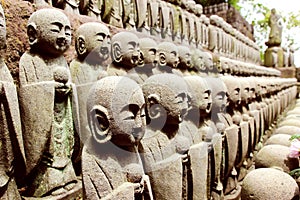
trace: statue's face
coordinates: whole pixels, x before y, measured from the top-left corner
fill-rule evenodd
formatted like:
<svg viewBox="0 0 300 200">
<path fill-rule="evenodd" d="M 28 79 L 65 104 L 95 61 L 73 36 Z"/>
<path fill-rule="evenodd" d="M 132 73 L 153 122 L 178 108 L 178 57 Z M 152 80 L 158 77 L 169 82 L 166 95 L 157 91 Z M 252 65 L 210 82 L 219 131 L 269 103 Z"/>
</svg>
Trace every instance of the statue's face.
<svg viewBox="0 0 300 200">
<path fill-rule="evenodd" d="M 4 48 L 6 45 L 6 25 L 4 12 L 2 7 L 0 5 L 0 48 Z"/>
<path fill-rule="evenodd" d="M 141 41 L 140 44 L 140 49 L 143 54 L 144 64 L 152 68 L 154 68 L 158 66 L 158 64 L 159 58 L 157 52 L 157 43 L 156 45 L 154 41 L 151 41 L 147 42 L 148 38 L 147 38 L 143 40 L 145 41 Z"/>
<path fill-rule="evenodd" d="M 131 39 L 130 37 L 124 40 L 125 41 L 120 41 L 121 45 L 121 51 L 123 55 L 123 59 L 122 57 L 123 62 L 127 64 L 132 67 L 134 67 L 138 65 L 139 64 L 140 54 L 140 50 L 139 46 L 138 39 L 137 37 Z"/>
<path fill-rule="evenodd" d="M 169 93 L 168 98 L 167 96 L 163 98 L 162 98 L 164 102 L 163 103 L 164 107 L 167 111 L 168 117 L 168 123 L 171 124 L 177 124 L 181 123 L 187 112 L 188 106 L 188 95 L 187 91 L 173 91 Z M 166 101 L 171 101 L 169 102 Z"/>
<path fill-rule="evenodd" d="M 241 100 L 245 102 L 246 103 L 248 103 L 250 96 L 250 86 L 248 81 L 243 81 L 241 85 Z"/>
<path fill-rule="evenodd" d="M 197 70 L 201 71 L 205 71 L 206 69 L 205 63 L 204 61 L 203 52 L 202 52 L 199 50 L 195 50 L 193 53 L 192 57 L 192 61 L 193 65 Z"/>
<path fill-rule="evenodd" d="M 204 60 L 206 68 L 210 71 L 213 69 L 213 64 L 212 55 L 209 53 L 207 53 L 205 52 Z"/>
<path fill-rule="evenodd" d="M 162 66 L 166 66 L 166 65 L 170 67 L 175 68 L 177 67 L 179 62 L 178 51 L 177 46 L 171 43 L 165 43 L 163 48 L 158 47 L 159 63 Z"/>
<path fill-rule="evenodd" d="M 92 52 L 96 56 L 102 61 L 104 61 L 108 59 L 110 55 L 111 49 L 111 44 L 110 33 L 108 28 L 101 25 L 97 25 L 99 26 L 91 26 L 89 32 L 91 33 L 86 40 L 86 44 L 87 52 Z"/>
<path fill-rule="evenodd" d="M 119 146 L 131 146 L 138 143 L 144 135 L 146 123 L 145 112 L 145 103 L 143 94 L 140 88 L 134 91 L 127 91 L 129 98 L 124 97 L 124 90 L 122 95 L 118 97 L 118 93 L 115 93 L 115 97 L 113 97 L 112 116 L 109 120 L 111 124 L 110 128 L 112 132 L 112 142 Z"/>
<path fill-rule="evenodd" d="M 219 91 L 213 99 L 213 107 L 217 109 L 214 109 L 221 112 L 224 112 L 226 107 L 227 101 L 227 97 L 225 91 L 220 91 L 220 93 Z"/>
<path fill-rule="evenodd" d="M 190 68 L 192 67 L 192 63 L 191 58 L 192 60 L 191 54 L 191 50 L 190 52 L 189 48 L 185 48 L 181 50 L 179 50 L 179 56 L 180 64 L 184 66 L 185 69 Z"/>
<path fill-rule="evenodd" d="M 52 54 L 56 55 L 60 55 L 64 53 L 69 47 L 71 43 L 71 28 L 69 20 L 65 17 L 57 17 L 54 15 L 52 16 L 54 17 L 43 20 L 43 23 L 37 25 L 37 37 L 39 45 L 39 48 L 41 48 L 47 51 Z"/>
</svg>

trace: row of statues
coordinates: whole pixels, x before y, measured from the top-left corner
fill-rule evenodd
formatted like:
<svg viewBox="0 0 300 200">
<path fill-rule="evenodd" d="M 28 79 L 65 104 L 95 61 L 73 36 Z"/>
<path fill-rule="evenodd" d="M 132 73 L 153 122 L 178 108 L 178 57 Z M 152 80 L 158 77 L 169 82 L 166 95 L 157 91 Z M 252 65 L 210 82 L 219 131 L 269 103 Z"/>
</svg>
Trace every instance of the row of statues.
<svg viewBox="0 0 300 200">
<path fill-rule="evenodd" d="M 227 70 L 220 74 L 214 64 L 212 54 L 207 51 L 200 51 L 204 56 L 193 59 L 189 48 L 166 41 L 158 43 L 149 37 L 138 37 L 134 32 L 124 31 L 112 35 L 105 24 L 97 22 L 84 23 L 76 30 L 75 37 L 76 58 L 68 65 L 64 56 L 72 41 L 72 27 L 66 15 L 58 9 L 46 8 L 35 11 L 28 20 L 27 31 L 30 49 L 22 55 L 19 64 L 19 84 L 17 90 L 2 57 L 1 66 L 3 72 L 1 82 L 2 89 L 1 108 L 1 164 L 3 168 L 1 178 L 2 199 L 18 199 L 30 197 L 60 199 L 68 197 L 82 186 L 84 199 L 221 199 L 225 196 L 229 198 L 240 195 L 240 184 L 253 161 L 253 155 L 264 134 L 274 121 L 295 98 L 297 92 L 294 79 L 279 78 L 275 71 L 249 78 L 232 75 Z M 1 33 L 1 47 L 5 47 L 5 16 L 2 8 Z"/>
<path fill-rule="evenodd" d="M 204 16 L 202 5 L 197 3 L 193 0 L 177 1 L 171 1 L 155 0 L 151 1 L 143 0 L 135 0 L 125 1 L 121 0 L 115 1 L 89 1 L 85 0 L 79 1 L 72 0 L 52 2 L 51 5 L 65 10 L 72 13 L 78 13 L 94 17 L 98 20 L 116 27 L 143 33 L 146 36 L 152 36 L 156 38 L 170 41 L 179 44 L 189 45 L 192 47 L 202 48 L 219 54 L 226 57 L 260 65 L 260 60 L 259 47 L 250 39 L 231 26 L 222 18 L 215 15 L 208 17 Z M 38 5 L 42 4 L 37 1 L 33 1 Z M 77 11 L 71 11 L 75 9 Z"/>
</svg>

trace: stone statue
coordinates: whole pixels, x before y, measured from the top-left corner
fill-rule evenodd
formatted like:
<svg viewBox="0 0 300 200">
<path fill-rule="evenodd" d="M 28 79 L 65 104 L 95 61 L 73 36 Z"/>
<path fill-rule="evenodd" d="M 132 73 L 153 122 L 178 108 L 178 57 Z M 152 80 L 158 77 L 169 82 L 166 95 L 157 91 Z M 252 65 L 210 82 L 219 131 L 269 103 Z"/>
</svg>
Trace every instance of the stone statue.
<svg viewBox="0 0 300 200">
<path fill-rule="evenodd" d="M 112 36 L 111 43 L 111 54 L 112 62 L 108 67 L 107 72 L 109 76 L 123 76 L 128 74 L 128 73 L 132 74 L 136 74 L 135 69 L 136 66 L 143 62 L 142 54 L 141 54 L 139 46 L 139 38 L 134 33 L 130 32 L 120 32 Z"/>
<path fill-rule="evenodd" d="M 0 142 L 0 156 L 0 166 L 1 170 L 0 177 L 0 188 L 1 192 L 0 195 L 0 199 L 15 199 L 20 200 L 21 197 L 18 191 L 16 181 L 16 177 L 21 180 L 24 176 L 25 160 L 25 156 L 21 126 L 20 113 L 18 107 L 19 107 L 17 93 L 12 76 L 4 61 L 3 52 L 5 51 L 6 43 L 6 27 L 4 10 L 0 4 L 0 49 L 1 53 L 0 58 L 0 86 L 1 90 L 0 111 L 0 116 L 1 122 L 0 129 L 1 133 Z"/>
<path fill-rule="evenodd" d="M 142 160 L 138 151 L 139 142 L 143 138 L 146 124 L 145 111 L 145 102 L 141 88 L 137 83 L 126 77 L 109 76 L 97 81 L 92 87 L 88 95 L 87 106 L 88 121 L 91 132 L 91 135 L 88 140 L 83 149 L 82 158 L 82 170 L 84 190 L 84 199 L 144 199 L 147 195 L 149 199 L 153 199 L 149 178 L 144 172 Z"/>
<path fill-rule="evenodd" d="M 72 79 L 76 86 L 77 90 L 78 99 L 79 107 L 81 132 L 80 134 L 81 140 L 84 144 L 85 139 L 89 136 L 89 131 L 86 114 L 86 107 L 87 93 L 94 82 L 103 77 L 107 76 L 106 69 L 108 60 L 109 60 L 111 51 L 110 38 L 110 32 L 107 26 L 99 22 L 89 22 L 81 25 L 77 30 L 75 36 L 75 47 L 77 54 L 77 58 L 73 60 L 70 64 L 70 68 Z"/>
<path fill-rule="evenodd" d="M 241 85 L 237 78 L 233 76 L 228 75 L 226 76 L 222 76 L 221 79 L 227 87 L 228 99 L 228 104 L 226 108 L 226 112 L 222 112 L 218 114 L 219 120 L 224 123 L 225 127 L 224 135 L 226 142 L 224 142 L 223 150 L 224 154 L 223 165 L 227 167 L 222 169 L 223 173 L 224 194 L 228 197 L 234 198 L 240 194 L 241 187 L 237 185 L 237 171 L 235 165 L 241 146 L 242 142 L 240 141 L 241 135 L 239 131 L 240 127 L 238 123 L 235 122 L 239 120 L 240 116 L 236 116 L 235 113 L 241 101 Z"/>
<path fill-rule="evenodd" d="M 52 0 L 52 5 L 58 8 L 65 10 L 65 11 L 71 13 L 80 15 L 79 14 L 79 1 L 81 0 Z"/>
<path fill-rule="evenodd" d="M 140 80 L 136 82 L 140 83 L 139 84 L 143 83 L 146 79 L 152 75 L 153 75 L 153 69 L 157 67 L 158 65 L 159 59 L 157 51 L 157 45 L 156 41 L 152 39 L 147 37 L 148 38 L 141 38 L 139 39 L 140 49 L 143 56 L 143 63 L 138 65 L 136 68 L 136 71 L 140 78 Z"/>
<path fill-rule="evenodd" d="M 79 6 L 80 14 L 86 15 L 96 19 L 100 21 L 101 21 L 101 10 L 103 2 L 103 0 L 82 0 L 80 1 L 79 2 Z"/>
<path fill-rule="evenodd" d="M 102 18 L 103 22 L 107 23 L 111 25 L 119 28 L 123 28 L 123 24 L 122 19 L 124 6 L 123 8 L 123 1 L 121 0 L 106 0 L 101 2 L 103 2 L 103 11 Z"/>
<path fill-rule="evenodd" d="M 191 57 L 192 61 L 193 69 L 195 70 L 194 73 L 201 76 L 205 76 L 206 71 L 206 67 L 204 61 L 204 57 L 203 53 L 204 54 L 203 50 L 201 50 L 198 48 L 194 49 L 193 48 L 192 55 L 192 59 Z"/>
<path fill-rule="evenodd" d="M 181 71 L 183 75 L 190 75 L 189 69 L 190 70 L 191 70 L 193 66 L 192 65 L 192 54 L 190 48 L 186 46 L 180 45 L 178 47 L 179 63 L 177 67 Z"/>
<path fill-rule="evenodd" d="M 174 68 L 175 69 L 178 71 L 180 70 L 176 69 L 179 63 L 178 50 L 178 48 L 174 43 L 170 42 L 162 42 L 160 43 L 159 43 L 157 48 L 157 52 L 159 56 L 159 63 L 158 67 L 153 69 L 153 73 L 155 74 L 166 73 L 172 73 Z M 179 72 L 178 72 L 179 74 L 181 73 Z"/>
<path fill-rule="evenodd" d="M 146 80 L 142 86 L 144 96 L 146 100 L 147 116 L 149 117 L 145 135 L 141 142 L 141 152 L 143 152 L 146 172 L 150 177 L 154 195 L 154 199 L 182 199 L 182 194 L 183 186 L 182 182 L 183 178 L 183 161 L 187 158 L 187 154 L 190 144 L 187 138 L 181 135 L 178 135 L 179 125 L 182 122 L 187 110 L 187 86 L 184 80 L 180 77 L 173 74 L 165 73 L 151 76 Z"/>
<path fill-rule="evenodd" d="M 212 143 L 214 144 L 215 169 L 214 167 L 215 172 L 215 176 L 213 180 L 212 193 L 213 198 L 222 198 L 224 194 L 223 192 L 225 186 L 222 182 L 223 176 L 223 167 L 224 158 L 220 157 L 220 155 L 224 154 L 223 150 L 225 134 L 226 134 L 226 126 L 221 119 L 220 115 L 226 112 L 226 106 L 228 103 L 228 97 L 227 93 L 228 91 L 226 86 L 220 78 L 208 77 L 206 79 L 211 89 L 212 93 L 212 100 L 211 119 L 213 123 L 215 133 L 212 136 L 216 137 L 214 142 L 212 139 Z"/>
<path fill-rule="evenodd" d="M 136 30 L 136 23 L 138 18 L 137 11 L 137 6 L 138 2 L 135 0 L 122 0 L 123 6 L 123 17 L 122 22 L 123 20 L 123 25 L 124 29 L 131 30 Z"/>
<path fill-rule="evenodd" d="M 192 76 L 185 76 L 184 78 L 187 83 L 189 87 L 189 92 L 188 96 L 190 97 L 188 110 L 186 116 L 181 124 L 180 133 L 186 135 L 190 140 L 193 145 L 189 147 L 189 163 L 192 170 L 188 171 L 188 177 L 191 177 L 192 181 L 192 187 L 188 187 L 188 193 L 191 194 L 192 192 L 193 199 L 209 199 L 210 194 L 210 190 L 208 186 L 210 184 L 212 176 L 211 171 L 208 166 L 212 166 L 208 163 L 209 159 L 209 156 L 212 156 L 211 152 L 208 152 L 210 144 L 202 140 L 207 134 L 207 130 L 203 122 L 205 120 L 205 116 L 210 112 L 212 100 L 208 86 L 206 80 L 196 75 Z"/>
<path fill-rule="evenodd" d="M 60 11 L 56 9 L 40 9 L 32 14 L 28 21 L 27 30 L 30 46 L 30 50 L 24 53 L 21 58 L 19 64 L 19 95 L 23 132 L 24 143 L 26 155 L 26 180 L 28 184 L 26 190 L 26 196 L 40 197 L 44 196 L 64 194 L 70 192 L 75 186 L 77 179 L 72 162 L 72 158 L 74 151 L 77 147 L 75 142 L 77 137 L 76 131 L 73 123 L 78 116 L 76 111 L 77 105 L 76 88 L 71 84 L 71 78 L 68 66 L 63 54 L 68 48 L 71 43 L 71 27 L 68 18 Z"/>
<path fill-rule="evenodd" d="M 280 46 L 282 40 L 282 36 L 283 22 L 281 15 L 277 13 L 275 8 L 274 8 L 271 10 L 271 14 L 269 18 L 268 24 L 270 27 L 269 39 L 266 43 L 267 46 L 269 47 L 276 46 Z"/>
</svg>

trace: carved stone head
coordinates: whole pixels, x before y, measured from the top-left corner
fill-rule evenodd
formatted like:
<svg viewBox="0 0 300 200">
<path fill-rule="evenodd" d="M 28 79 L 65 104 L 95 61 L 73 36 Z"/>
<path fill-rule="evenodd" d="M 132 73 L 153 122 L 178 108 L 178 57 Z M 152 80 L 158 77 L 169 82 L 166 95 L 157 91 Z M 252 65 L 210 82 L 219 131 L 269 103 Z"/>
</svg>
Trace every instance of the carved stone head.
<svg viewBox="0 0 300 200">
<path fill-rule="evenodd" d="M 6 47 L 6 27 L 5 16 L 4 11 L 0 3 L 0 49 L 2 49 Z"/>
<path fill-rule="evenodd" d="M 36 52 L 36 53 L 54 57 L 62 55 L 69 47 L 71 43 L 71 27 L 70 22 L 66 15 L 62 12 L 56 9 L 48 8 L 46 9 L 42 9 L 38 10 L 31 15 L 28 21 L 27 30 L 29 41 L 30 47 L 31 45 L 31 50 Z"/>
<path fill-rule="evenodd" d="M 203 13 L 203 6 L 200 4 L 196 4 L 195 7 L 195 12 L 196 16 L 200 17 Z"/>
<path fill-rule="evenodd" d="M 139 44 L 139 39 L 134 33 L 130 32 L 119 32 L 112 36 L 111 42 L 112 52 L 112 61 L 115 63 L 122 64 L 122 67 L 130 69 L 136 67 L 141 61 L 141 56 Z"/>
<path fill-rule="evenodd" d="M 85 59 L 88 55 L 92 59 L 98 60 L 102 62 L 108 59 L 110 55 L 111 50 L 110 37 L 110 32 L 107 26 L 101 23 L 95 22 L 90 22 L 80 25 L 76 32 L 75 45 L 75 46 L 78 56 L 81 59 Z"/>
<path fill-rule="evenodd" d="M 192 53 L 192 64 L 195 69 L 200 72 L 207 72 L 207 69 L 205 63 L 204 56 L 205 56 L 203 51 L 199 49 L 194 49 Z"/>
<path fill-rule="evenodd" d="M 166 73 L 164 74 L 160 74 L 154 75 L 148 78 L 142 86 L 143 92 L 146 100 L 147 108 L 148 115 L 151 121 L 157 122 L 161 124 L 155 124 L 153 125 L 161 126 L 164 121 L 168 124 L 179 124 L 183 119 L 187 111 L 188 106 L 187 102 L 187 98 L 188 88 L 183 78 L 173 74 Z"/>
<path fill-rule="evenodd" d="M 205 79 L 207 80 L 207 81 L 212 93 L 212 114 L 216 114 L 220 112 L 225 112 L 225 109 L 227 105 L 227 88 L 222 79 L 218 78 L 209 77 Z"/>
<path fill-rule="evenodd" d="M 126 77 L 116 76 L 109 76 L 97 81 L 92 87 L 89 93 L 87 101 L 87 105 L 88 123 L 94 140 L 99 143 L 104 143 L 110 141 L 116 145 L 122 147 L 131 146 L 138 143 L 142 138 L 144 134 L 146 121 L 144 111 L 145 107 L 145 103 L 142 91 L 139 85 L 134 81 Z"/>
<path fill-rule="evenodd" d="M 159 64 L 161 66 L 168 66 L 172 68 L 176 68 L 178 65 L 179 61 L 178 52 L 178 48 L 174 43 L 170 42 L 161 42 L 158 46 Z"/>
<path fill-rule="evenodd" d="M 191 61 L 192 57 L 191 54 L 192 54 L 190 49 L 189 47 L 180 45 L 181 46 L 178 46 L 179 61 L 178 68 L 183 69 L 187 69 L 192 68 L 192 59 Z"/>
<path fill-rule="evenodd" d="M 157 67 L 159 60 L 159 58 L 157 52 L 157 42 L 150 38 L 142 38 L 139 40 L 140 48 L 141 52 L 143 56 L 143 64 L 147 66 L 148 67 L 153 68 Z"/>
<path fill-rule="evenodd" d="M 189 91 L 190 91 L 192 97 L 190 100 L 190 106 L 205 112 L 205 113 L 209 113 L 211 111 L 212 101 L 211 95 L 211 91 L 205 79 L 199 76 L 186 76 L 184 78 L 187 83 L 189 87 Z"/>
<path fill-rule="evenodd" d="M 241 83 L 241 101 L 246 104 L 249 102 L 250 94 L 250 85 L 248 81 L 247 82 L 246 78 L 242 77 L 237 80 Z"/>
<path fill-rule="evenodd" d="M 239 81 L 238 81 L 236 77 L 231 76 L 227 75 L 229 76 L 224 76 L 220 77 L 225 84 L 227 88 L 228 98 L 228 100 L 233 104 L 231 105 L 237 106 L 241 101 L 241 85 Z"/>
</svg>

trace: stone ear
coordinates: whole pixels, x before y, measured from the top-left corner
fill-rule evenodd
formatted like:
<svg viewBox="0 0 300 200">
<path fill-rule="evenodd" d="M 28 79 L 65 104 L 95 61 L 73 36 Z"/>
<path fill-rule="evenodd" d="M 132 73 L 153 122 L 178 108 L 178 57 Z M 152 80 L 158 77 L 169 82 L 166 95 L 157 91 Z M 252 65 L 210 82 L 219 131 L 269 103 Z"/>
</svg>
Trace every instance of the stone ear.
<svg viewBox="0 0 300 200">
<path fill-rule="evenodd" d="M 106 108 L 100 105 L 95 105 L 90 112 L 90 119 L 91 121 L 89 122 L 91 126 L 90 125 L 92 135 L 96 142 L 100 143 L 104 143 L 110 140 L 111 138 L 110 132 L 109 129 L 109 121 L 108 112 Z"/>
<path fill-rule="evenodd" d="M 87 51 L 86 47 L 85 38 L 85 37 L 81 35 L 79 36 L 78 37 L 76 41 L 76 45 L 75 43 L 76 46 L 77 52 L 80 56 L 83 56 Z"/>
<path fill-rule="evenodd" d="M 37 43 L 37 28 L 35 23 L 30 23 L 27 27 L 27 34 L 29 39 L 29 43 L 31 46 Z"/>
<path fill-rule="evenodd" d="M 161 113 L 163 108 L 162 107 L 160 104 L 160 100 L 161 100 L 159 96 L 156 94 L 151 94 L 147 96 L 147 108 L 149 116 L 152 119 L 157 118 L 160 116 L 160 112 Z"/>
<path fill-rule="evenodd" d="M 112 45 L 112 60 L 118 63 L 122 61 L 122 56 L 121 47 L 119 42 L 114 42 Z"/>
<path fill-rule="evenodd" d="M 144 53 L 141 51 L 140 50 L 139 59 L 138 65 L 140 66 L 144 66 L 145 62 L 144 64 Z"/>
</svg>

